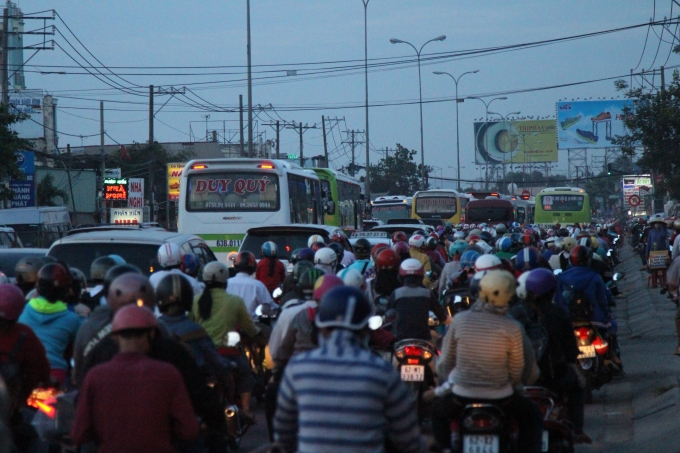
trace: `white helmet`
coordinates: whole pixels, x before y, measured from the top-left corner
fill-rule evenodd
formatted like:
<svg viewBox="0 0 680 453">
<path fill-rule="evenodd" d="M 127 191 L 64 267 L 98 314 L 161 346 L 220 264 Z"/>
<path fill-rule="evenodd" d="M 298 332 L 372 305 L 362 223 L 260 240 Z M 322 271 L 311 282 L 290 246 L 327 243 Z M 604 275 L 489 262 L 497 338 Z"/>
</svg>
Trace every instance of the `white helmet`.
<svg viewBox="0 0 680 453">
<path fill-rule="evenodd" d="M 310 248 L 311 248 L 314 243 L 318 242 L 325 243 L 323 238 L 321 235 L 315 234 L 311 236 L 310 236 L 308 240 L 307 247 Z"/>
<path fill-rule="evenodd" d="M 416 234 L 416 235 L 411 236 L 409 239 L 409 246 L 417 248 L 422 248 L 425 242 L 425 238 L 421 235 Z"/>
<path fill-rule="evenodd" d="M 516 282 L 512 274 L 504 270 L 494 270 L 489 272 L 480 280 L 480 289 L 479 298 L 484 301 L 495 307 L 506 307 L 514 294 L 515 294 Z"/>
<path fill-rule="evenodd" d="M 179 246 L 173 243 L 165 243 L 159 247 L 157 254 L 157 258 L 159 263 L 162 268 L 166 268 L 175 266 L 179 266 L 181 262 L 181 252 Z"/>
<path fill-rule="evenodd" d="M 346 286 L 350 286 L 358 289 L 363 290 L 365 286 L 365 279 L 358 270 L 350 268 L 346 268 L 338 272 L 337 276 L 341 278 Z"/>
<path fill-rule="evenodd" d="M 335 268 L 337 261 L 337 256 L 334 250 L 328 247 L 323 247 L 316 252 L 314 256 L 314 264 L 322 264 L 332 266 L 330 267 Z"/>
<path fill-rule="evenodd" d="M 202 274 L 202 280 L 205 282 L 213 282 L 225 283 L 229 277 L 229 272 L 228 268 L 225 264 L 218 261 L 210 261 L 204 268 Z"/>
<path fill-rule="evenodd" d="M 474 264 L 474 268 L 476 272 L 487 270 L 502 269 L 502 262 L 497 256 L 489 254 L 485 254 L 478 257 Z"/>
<path fill-rule="evenodd" d="M 424 273 L 423 266 L 417 259 L 412 258 L 408 258 L 402 262 L 399 268 L 399 275 L 403 277 L 411 275 L 423 277 Z"/>
<path fill-rule="evenodd" d="M 528 277 L 531 271 L 527 271 L 523 273 L 517 278 L 517 281 L 518 285 L 516 289 L 517 296 L 521 299 L 526 299 L 527 295 L 526 284 L 527 277 Z"/>
</svg>

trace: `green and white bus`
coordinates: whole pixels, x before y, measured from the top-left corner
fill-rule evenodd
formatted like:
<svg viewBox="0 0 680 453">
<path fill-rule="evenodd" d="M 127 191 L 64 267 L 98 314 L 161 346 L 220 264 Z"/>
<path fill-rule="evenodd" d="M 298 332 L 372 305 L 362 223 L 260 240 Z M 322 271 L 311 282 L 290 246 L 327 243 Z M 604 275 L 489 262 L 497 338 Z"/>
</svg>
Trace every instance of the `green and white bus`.
<svg viewBox="0 0 680 453">
<path fill-rule="evenodd" d="M 574 187 L 558 187 L 542 189 L 536 197 L 534 220 L 535 223 L 543 226 L 551 227 L 558 223 L 565 225 L 577 223 L 582 224 L 590 224 L 591 220 L 591 209 L 589 196 L 583 189 Z"/>
<path fill-rule="evenodd" d="M 178 221 L 178 232 L 197 235 L 204 239 L 219 260 L 225 262 L 228 253 L 238 250 L 248 229 L 256 226 L 298 224 L 323 224 L 323 212 L 321 182 L 315 172 L 288 161 L 281 160 L 249 158 L 194 159 L 186 164 L 181 176 Z"/>
<path fill-rule="evenodd" d="M 364 207 L 359 181 L 351 177 L 327 168 L 312 168 L 320 180 L 321 188 L 326 200 L 325 204 L 324 223 L 326 225 L 339 227 L 348 232 L 357 231 L 361 230 Z"/>
</svg>

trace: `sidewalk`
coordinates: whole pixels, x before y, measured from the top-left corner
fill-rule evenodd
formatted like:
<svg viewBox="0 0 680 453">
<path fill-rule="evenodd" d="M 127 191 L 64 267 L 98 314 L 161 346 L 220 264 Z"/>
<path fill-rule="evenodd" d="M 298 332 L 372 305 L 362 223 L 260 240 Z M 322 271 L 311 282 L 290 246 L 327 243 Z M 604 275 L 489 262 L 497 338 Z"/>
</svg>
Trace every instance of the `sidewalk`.
<svg viewBox="0 0 680 453">
<path fill-rule="evenodd" d="M 592 445 L 576 447 L 578 453 L 602 452 L 680 452 L 680 390 L 678 380 L 680 373 L 680 357 L 673 355 L 678 343 L 675 328 L 675 305 L 664 295 L 659 295 L 659 289 L 647 289 L 647 272 L 638 271 L 642 263 L 627 244 L 621 251 L 622 264 L 618 266 L 617 271 L 626 273 L 626 278 L 618 287 L 626 296 L 616 300 L 615 315 L 619 323 L 619 339 L 626 375 L 621 379 L 614 380 L 593 394 L 593 404 L 586 407 L 586 432 L 595 440 Z"/>
</svg>

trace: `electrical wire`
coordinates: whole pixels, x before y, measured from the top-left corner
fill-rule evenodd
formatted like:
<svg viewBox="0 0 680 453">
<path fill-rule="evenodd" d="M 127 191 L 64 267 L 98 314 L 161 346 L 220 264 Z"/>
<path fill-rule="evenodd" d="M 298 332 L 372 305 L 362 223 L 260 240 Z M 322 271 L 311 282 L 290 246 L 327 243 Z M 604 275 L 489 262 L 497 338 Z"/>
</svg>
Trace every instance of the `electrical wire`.
<svg viewBox="0 0 680 453">
<path fill-rule="evenodd" d="M 74 137 L 83 138 L 87 138 L 96 136 L 100 135 L 99 133 L 87 135 L 71 134 L 60 131 L 58 131 L 55 129 L 49 127 L 35 120 L 32 117 L 28 116 L 27 119 L 39 125 L 44 128 L 52 131 L 58 134 L 63 135 Z"/>
</svg>

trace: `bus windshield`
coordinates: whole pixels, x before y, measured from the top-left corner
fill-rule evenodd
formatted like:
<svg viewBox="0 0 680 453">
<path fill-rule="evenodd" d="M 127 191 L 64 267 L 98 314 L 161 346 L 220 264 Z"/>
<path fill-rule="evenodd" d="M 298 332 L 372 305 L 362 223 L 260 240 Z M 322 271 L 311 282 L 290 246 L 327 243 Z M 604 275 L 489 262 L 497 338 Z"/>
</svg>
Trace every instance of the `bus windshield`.
<svg viewBox="0 0 680 453">
<path fill-rule="evenodd" d="M 411 206 L 405 203 L 392 204 L 382 205 L 374 203 L 372 207 L 372 216 L 386 223 L 389 219 L 404 218 L 408 218 L 410 215 Z"/>
<path fill-rule="evenodd" d="M 437 217 L 447 219 L 453 217 L 457 211 L 457 197 L 434 197 L 429 196 L 425 197 L 415 197 L 415 213 L 422 218 Z"/>
<path fill-rule="evenodd" d="M 483 207 L 472 207 L 468 206 L 467 211 L 467 221 L 471 223 L 494 222 L 504 222 L 512 220 L 512 213 L 510 207 L 487 206 Z"/>
<path fill-rule="evenodd" d="M 241 172 L 219 172 L 221 173 L 193 174 L 188 177 L 186 211 L 276 211 L 280 210 L 279 189 L 279 180 L 277 175 L 269 173 Z"/>
<path fill-rule="evenodd" d="M 579 212 L 583 210 L 584 204 L 584 195 L 542 195 L 541 200 L 543 210 L 548 211 L 572 211 Z"/>
</svg>

